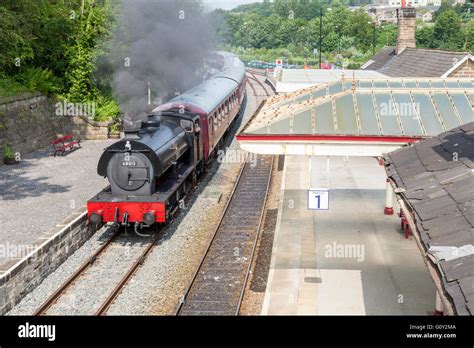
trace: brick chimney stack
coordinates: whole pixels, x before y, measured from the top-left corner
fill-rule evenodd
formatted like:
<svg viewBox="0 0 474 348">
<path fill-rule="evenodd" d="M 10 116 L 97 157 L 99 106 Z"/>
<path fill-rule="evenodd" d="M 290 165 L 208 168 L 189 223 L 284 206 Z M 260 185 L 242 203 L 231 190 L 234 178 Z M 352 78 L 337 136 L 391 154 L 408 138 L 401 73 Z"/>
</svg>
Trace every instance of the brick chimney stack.
<svg viewBox="0 0 474 348">
<path fill-rule="evenodd" d="M 414 8 L 410 7 L 402 7 L 401 9 L 397 9 L 397 15 L 398 31 L 396 51 L 397 55 L 401 53 L 405 48 L 415 48 L 416 46 L 415 34 L 416 28 L 416 12 Z"/>
</svg>

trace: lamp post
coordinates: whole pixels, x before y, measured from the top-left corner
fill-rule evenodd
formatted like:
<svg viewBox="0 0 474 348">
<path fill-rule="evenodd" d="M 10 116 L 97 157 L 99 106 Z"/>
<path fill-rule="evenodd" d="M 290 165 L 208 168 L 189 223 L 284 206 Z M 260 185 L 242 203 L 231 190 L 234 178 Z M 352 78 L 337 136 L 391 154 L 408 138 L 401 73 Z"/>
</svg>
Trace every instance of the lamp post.
<svg viewBox="0 0 474 348">
<path fill-rule="evenodd" d="M 321 6 L 320 11 L 320 28 L 319 45 L 319 69 L 321 69 L 322 57 L 322 26 L 323 10 Z M 331 8 L 327 8 L 328 12 L 329 11 L 333 10 Z"/>
<path fill-rule="evenodd" d="M 381 31 L 384 35 L 386 40 L 384 41 L 386 41 L 386 45 L 384 46 L 388 46 L 388 36 L 386 30 L 386 26 L 382 25 L 380 27 Z"/>
<path fill-rule="evenodd" d="M 373 51 L 373 55 L 375 55 L 376 38 L 376 22 L 374 21 L 372 22 L 368 22 L 368 24 L 373 24 L 373 28 L 372 41 Z"/>
<path fill-rule="evenodd" d="M 323 11 L 321 6 L 320 11 L 320 28 L 319 45 L 319 69 L 321 69 L 322 57 L 322 23 Z"/>
</svg>

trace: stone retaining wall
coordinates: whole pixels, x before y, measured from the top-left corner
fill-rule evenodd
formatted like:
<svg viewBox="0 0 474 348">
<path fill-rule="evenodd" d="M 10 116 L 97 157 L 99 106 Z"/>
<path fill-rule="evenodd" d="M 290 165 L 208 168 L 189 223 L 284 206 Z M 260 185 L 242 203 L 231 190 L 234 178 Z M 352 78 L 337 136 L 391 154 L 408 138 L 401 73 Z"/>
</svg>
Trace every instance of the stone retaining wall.
<svg viewBox="0 0 474 348">
<path fill-rule="evenodd" d="M 73 214 L 60 224 L 59 224 L 49 232 L 49 237 L 45 237 L 41 244 L 32 252 L 27 256 L 4 272 L 0 274 L 0 315 L 4 315 L 23 299 L 23 297 L 34 289 L 50 274 L 54 271 L 71 255 L 90 238 L 93 233 L 86 226 L 87 216 L 86 209 L 84 208 L 78 212 Z"/>
<path fill-rule="evenodd" d="M 65 133 L 71 133 L 80 139 L 87 140 L 107 140 L 109 135 L 108 128 L 110 122 L 97 122 L 90 119 L 84 116 L 74 116 L 72 117 L 67 117 L 68 121 L 65 125 Z"/>
<path fill-rule="evenodd" d="M 56 113 L 56 98 L 43 95 L 39 93 L 29 93 L 18 96 L 4 98 L 0 98 L 0 165 L 3 164 L 3 159 L 4 153 L 3 149 L 5 142 L 9 143 L 15 153 L 19 153 L 20 157 L 37 150 L 47 147 L 51 141 L 62 135 L 72 133 L 82 140 L 104 140 L 108 138 L 108 122 L 96 122 L 84 116 L 58 116 Z"/>
</svg>

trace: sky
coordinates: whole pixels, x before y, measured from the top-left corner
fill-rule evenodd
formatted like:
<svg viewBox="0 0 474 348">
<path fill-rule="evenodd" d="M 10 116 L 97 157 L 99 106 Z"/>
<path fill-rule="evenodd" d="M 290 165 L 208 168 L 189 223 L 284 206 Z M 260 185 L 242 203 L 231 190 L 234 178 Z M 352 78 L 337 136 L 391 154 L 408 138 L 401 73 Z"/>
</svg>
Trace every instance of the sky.
<svg viewBox="0 0 474 348">
<path fill-rule="evenodd" d="M 221 8 L 227 10 L 234 8 L 239 5 L 244 4 L 257 2 L 261 2 L 261 0 L 204 0 L 205 7 L 209 10 L 213 10 L 217 8 Z"/>
</svg>

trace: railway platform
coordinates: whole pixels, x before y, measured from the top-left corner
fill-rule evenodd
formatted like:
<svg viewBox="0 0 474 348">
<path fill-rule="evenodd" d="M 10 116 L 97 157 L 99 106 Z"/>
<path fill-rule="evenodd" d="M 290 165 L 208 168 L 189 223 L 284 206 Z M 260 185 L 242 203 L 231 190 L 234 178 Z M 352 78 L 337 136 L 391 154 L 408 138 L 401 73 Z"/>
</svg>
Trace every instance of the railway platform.
<svg viewBox="0 0 474 348">
<path fill-rule="evenodd" d="M 39 244 L 48 237 L 48 232 L 60 222 L 85 205 L 86 201 L 107 185 L 107 180 L 98 176 L 96 168 L 98 160 L 104 149 L 115 141 L 87 141 L 81 142 L 82 148 L 63 156 L 51 156 L 49 148 L 37 151 L 25 156 L 18 165 L 10 166 L 0 166 L 0 209 L 1 213 L 0 222 L 0 274 L 17 261 L 23 258 Z"/>
<path fill-rule="evenodd" d="M 435 305 L 435 289 L 412 237 L 406 241 L 404 232 L 400 230 L 400 221 L 396 215 L 388 216 L 382 213 L 385 201 L 385 174 L 383 169 L 373 157 L 329 157 L 330 170 L 327 170 L 328 160 L 326 156 L 286 156 L 279 213 L 274 242 L 268 282 L 262 312 L 267 315 L 294 315 L 298 314 L 315 315 L 425 315 L 432 312 Z M 308 191 L 309 187 L 318 188 L 329 187 L 329 210 L 308 210 Z"/>
</svg>

